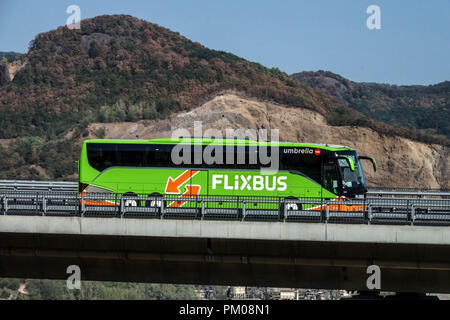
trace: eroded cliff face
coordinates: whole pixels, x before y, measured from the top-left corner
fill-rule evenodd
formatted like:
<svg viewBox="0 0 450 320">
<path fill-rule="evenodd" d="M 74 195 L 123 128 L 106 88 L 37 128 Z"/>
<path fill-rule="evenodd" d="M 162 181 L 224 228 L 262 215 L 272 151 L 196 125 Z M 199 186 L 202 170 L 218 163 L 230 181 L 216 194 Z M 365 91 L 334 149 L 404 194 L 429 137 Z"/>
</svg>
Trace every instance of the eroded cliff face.
<svg viewBox="0 0 450 320">
<path fill-rule="evenodd" d="M 325 143 L 350 146 L 356 149 L 360 155 L 366 155 L 375 157 L 378 164 L 378 172 L 374 172 L 369 162 L 365 163 L 364 167 L 369 187 L 394 188 L 422 188 L 427 189 L 450 188 L 450 180 L 449 148 L 444 146 L 422 143 L 403 138 L 381 135 L 371 129 L 356 127 L 336 127 L 328 125 L 324 117 L 315 112 L 304 109 L 288 108 L 284 106 L 242 97 L 232 93 L 228 93 L 216 97 L 198 108 L 186 113 L 175 114 L 168 119 L 162 120 L 143 121 L 132 123 L 91 124 L 89 128 L 90 138 L 125 139 L 148 139 L 160 137 L 171 137 L 174 131 L 181 128 L 188 129 L 193 136 L 194 121 L 202 121 L 203 132 L 209 129 L 218 129 L 225 135 L 226 128 L 239 129 L 279 129 L 280 141 Z"/>
<path fill-rule="evenodd" d="M 19 71 L 27 64 L 27 60 L 24 58 L 11 62 L 3 63 L 0 64 L 0 86 L 6 85 L 9 82 L 13 80 L 15 75 Z"/>
</svg>

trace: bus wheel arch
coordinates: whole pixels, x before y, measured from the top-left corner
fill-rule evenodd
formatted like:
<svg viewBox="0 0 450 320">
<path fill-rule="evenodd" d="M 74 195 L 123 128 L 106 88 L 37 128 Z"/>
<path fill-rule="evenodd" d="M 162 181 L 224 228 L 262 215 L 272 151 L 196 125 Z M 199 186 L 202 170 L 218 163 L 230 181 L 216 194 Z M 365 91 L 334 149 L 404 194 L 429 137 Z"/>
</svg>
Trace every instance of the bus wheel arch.
<svg viewBox="0 0 450 320">
<path fill-rule="evenodd" d="M 302 204 L 300 203 L 289 203 L 285 204 L 283 201 L 282 211 L 284 212 L 284 205 L 286 205 L 286 210 L 289 211 L 295 210 L 294 211 L 298 210 L 302 210 Z M 299 198 L 291 196 L 287 196 L 289 197 L 284 198 L 284 200 L 293 201 L 291 200 L 298 201 L 299 201 Z"/>
</svg>

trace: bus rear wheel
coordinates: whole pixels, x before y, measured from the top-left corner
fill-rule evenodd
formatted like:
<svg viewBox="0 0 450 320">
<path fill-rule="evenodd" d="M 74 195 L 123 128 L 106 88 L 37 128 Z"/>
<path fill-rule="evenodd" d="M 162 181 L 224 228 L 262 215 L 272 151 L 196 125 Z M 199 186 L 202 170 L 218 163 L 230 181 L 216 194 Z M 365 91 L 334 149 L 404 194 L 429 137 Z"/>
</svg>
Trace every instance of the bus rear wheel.
<svg viewBox="0 0 450 320">
<path fill-rule="evenodd" d="M 124 201 L 124 206 L 127 207 L 138 207 L 140 206 L 140 202 L 137 200 L 131 199 L 127 199 L 125 200 Z M 126 193 L 122 195 L 125 197 L 136 197 L 138 196 L 134 193 L 128 192 L 130 193 Z"/>
<path fill-rule="evenodd" d="M 285 210 L 286 208 L 286 212 L 291 211 L 302 210 L 302 204 L 300 203 L 287 203 L 283 202 L 280 207 L 280 219 L 285 219 L 288 217 L 285 217 Z M 297 201 L 300 199 L 293 197 L 288 197 L 283 200 L 287 200 L 291 202 Z"/>
</svg>

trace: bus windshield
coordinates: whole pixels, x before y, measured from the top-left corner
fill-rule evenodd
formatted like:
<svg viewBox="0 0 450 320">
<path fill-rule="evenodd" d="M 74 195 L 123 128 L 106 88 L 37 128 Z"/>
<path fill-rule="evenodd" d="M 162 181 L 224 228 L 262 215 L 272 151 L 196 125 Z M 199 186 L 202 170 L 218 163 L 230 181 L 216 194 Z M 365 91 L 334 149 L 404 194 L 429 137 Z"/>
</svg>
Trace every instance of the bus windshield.
<svg viewBox="0 0 450 320">
<path fill-rule="evenodd" d="M 337 156 L 346 156 L 352 159 L 355 166 L 353 172 L 351 169 L 348 162 L 344 159 L 338 159 L 338 166 L 341 173 L 342 178 L 342 182 L 343 194 L 346 195 L 363 194 L 367 192 L 364 174 L 361 164 L 355 151 L 345 151 L 341 152 L 336 152 Z"/>
</svg>

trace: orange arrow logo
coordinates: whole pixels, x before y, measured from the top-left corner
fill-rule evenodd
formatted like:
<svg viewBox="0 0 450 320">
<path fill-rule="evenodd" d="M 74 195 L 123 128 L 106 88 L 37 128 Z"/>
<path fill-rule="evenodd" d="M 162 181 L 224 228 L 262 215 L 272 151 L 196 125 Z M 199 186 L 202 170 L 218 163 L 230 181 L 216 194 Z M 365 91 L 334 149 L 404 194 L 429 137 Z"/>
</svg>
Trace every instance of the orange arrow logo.
<svg viewBox="0 0 450 320">
<path fill-rule="evenodd" d="M 187 198 L 196 197 L 200 192 L 201 185 L 187 185 L 186 188 L 186 192 L 180 197 L 183 198 Z M 185 201 L 173 201 L 169 206 L 169 207 L 174 208 L 178 208 L 182 206 L 187 202 Z"/>
<path fill-rule="evenodd" d="M 184 172 L 176 178 L 172 180 L 172 177 L 169 177 L 167 183 L 166 187 L 165 192 L 171 194 L 178 194 L 182 192 L 179 189 L 180 186 L 186 182 L 196 174 L 200 171 L 191 170 L 189 169 Z"/>
</svg>

